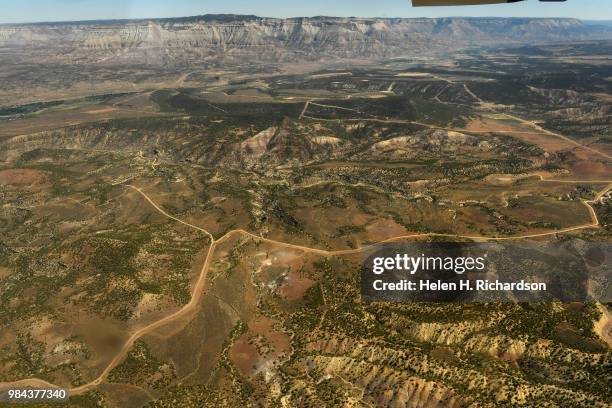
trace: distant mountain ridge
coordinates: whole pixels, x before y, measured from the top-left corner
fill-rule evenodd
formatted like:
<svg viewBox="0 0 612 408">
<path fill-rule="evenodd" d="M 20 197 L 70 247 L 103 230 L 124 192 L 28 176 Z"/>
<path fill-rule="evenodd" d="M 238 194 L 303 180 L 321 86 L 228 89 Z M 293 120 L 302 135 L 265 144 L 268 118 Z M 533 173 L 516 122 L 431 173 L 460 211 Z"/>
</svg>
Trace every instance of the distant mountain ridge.
<svg viewBox="0 0 612 408">
<path fill-rule="evenodd" d="M 416 55 L 437 51 L 451 50 L 464 46 L 598 39 L 612 39 L 612 27 L 587 23 L 576 19 L 558 18 L 379 18 L 323 17 L 277 19 L 247 15 L 204 15 L 191 17 L 117 21 L 99 21 L 13 25 L 0 26 L 0 47 L 49 47 L 85 49 L 110 52 L 119 50 L 130 51 L 124 57 L 144 51 L 160 50 L 169 55 L 183 55 L 189 52 L 204 56 L 222 53 L 225 58 L 244 57 L 267 60 L 314 60 L 322 58 L 362 58 Z"/>
</svg>

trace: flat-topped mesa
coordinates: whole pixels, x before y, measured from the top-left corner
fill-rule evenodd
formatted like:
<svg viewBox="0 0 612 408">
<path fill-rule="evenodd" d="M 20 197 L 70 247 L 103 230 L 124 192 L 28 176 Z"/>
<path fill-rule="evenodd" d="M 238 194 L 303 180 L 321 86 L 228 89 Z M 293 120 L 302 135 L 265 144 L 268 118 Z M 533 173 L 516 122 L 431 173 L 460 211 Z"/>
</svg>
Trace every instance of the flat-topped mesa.
<svg viewBox="0 0 612 408">
<path fill-rule="evenodd" d="M 240 56 L 242 52 L 263 59 L 282 58 L 288 55 L 305 59 L 316 59 L 326 57 L 386 57 L 455 49 L 460 46 L 575 40 L 586 40 L 612 38 L 612 28 L 584 23 L 575 19 L 553 18 L 437 18 L 431 19 L 318 17 L 281 19 L 231 15 L 206 15 L 193 17 L 166 19 L 23 24 L 0 26 L 0 47 L 76 47 L 80 50 L 85 49 L 113 50 L 120 49 L 161 49 L 172 54 L 181 54 L 188 50 L 232 52 Z"/>
</svg>

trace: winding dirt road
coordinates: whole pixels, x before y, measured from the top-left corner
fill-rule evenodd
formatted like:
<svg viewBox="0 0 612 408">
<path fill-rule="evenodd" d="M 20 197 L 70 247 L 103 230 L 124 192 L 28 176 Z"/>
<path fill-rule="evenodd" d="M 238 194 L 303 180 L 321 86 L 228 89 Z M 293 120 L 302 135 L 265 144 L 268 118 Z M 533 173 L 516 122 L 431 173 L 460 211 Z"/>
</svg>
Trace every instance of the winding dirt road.
<svg viewBox="0 0 612 408">
<path fill-rule="evenodd" d="M 612 161 L 612 155 L 606 153 L 578 142 L 575 140 L 562 134 L 545 129 L 537 123 L 496 109 L 489 103 L 483 100 L 471 90 L 467 84 L 463 84 L 465 91 L 483 108 L 487 110 L 507 117 L 534 129 L 536 132 L 526 131 L 514 131 L 510 130 L 500 131 L 476 131 L 461 129 L 450 128 L 416 121 L 396 119 L 366 118 L 353 118 L 335 119 L 319 118 L 308 115 L 308 107 L 311 105 L 356 112 L 362 114 L 370 115 L 357 110 L 333 105 L 320 104 L 315 101 L 319 99 L 313 99 L 306 101 L 302 111 L 299 116 L 300 120 L 305 118 L 318 121 L 342 123 L 343 122 L 370 122 L 388 124 L 408 124 L 426 127 L 434 129 L 461 132 L 483 134 L 530 134 L 539 133 L 558 138 L 573 145 Z M 437 78 L 449 83 L 454 83 L 441 78 Z M 438 99 L 437 95 L 434 99 Z"/>
<path fill-rule="evenodd" d="M 265 238 L 242 229 L 231 230 L 216 241 L 210 232 L 205 229 L 182 220 L 168 213 L 158 205 L 141 189 L 135 186 L 125 184 L 124 186 L 137 192 L 157 211 L 165 217 L 206 234 L 211 241 L 199 276 L 194 287 L 190 301 L 179 310 L 152 323 L 134 332 L 98 377 L 86 384 L 69 390 L 71 395 L 78 395 L 86 392 L 100 385 L 108 375 L 125 357 L 136 341 L 150 332 L 194 311 L 205 293 L 204 289 L 208 273 L 217 245 L 234 235 L 242 235 L 261 242 L 329 257 L 347 255 L 358 253 L 365 248 L 333 251 L 324 250 Z M 611 182 L 591 200 L 582 200 L 589 213 L 592 222 L 562 229 L 547 232 L 506 237 L 490 237 L 453 234 L 425 233 L 406 235 L 391 237 L 378 243 L 386 243 L 418 238 L 439 237 L 468 239 L 478 241 L 506 241 L 545 237 L 587 229 L 600 227 L 600 223 L 593 205 L 599 203 L 612 189 Z M 303 118 L 334 122 L 366 121 L 384 123 L 394 123 L 418 125 L 441 130 L 458 131 L 462 130 L 436 126 L 415 121 L 371 118 L 365 119 L 324 119 L 306 116 L 309 104 L 334 108 L 335 106 L 318 104 L 313 100 L 309 100 L 305 104 L 299 118 Z M 535 123 L 509 114 L 504 115 L 532 127 L 539 132 L 560 138 L 577 146 L 608 159 L 612 159 L 610 155 L 579 143 L 565 136 L 546 130 Z M 60 388 L 58 386 L 38 378 L 32 378 L 11 382 L 0 383 L 0 390 L 12 388 L 31 387 Z M 547 179 L 538 174 L 541 182 L 558 182 L 562 183 L 579 182 L 598 183 L 598 181 L 583 181 Z M 468 86 L 464 85 L 466 91 L 482 104 L 486 103 L 471 91 Z M 533 133 L 505 131 L 503 133 Z M 496 133 L 488 131 L 483 131 L 479 133 Z M 352 110 L 340 107 L 335 107 L 341 109 Z"/>
<path fill-rule="evenodd" d="M 194 311 L 205 293 L 204 290 L 210 265 L 217 246 L 234 235 L 243 235 L 258 241 L 328 257 L 355 254 L 363 250 L 364 248 L 346 250 L 330 251 L 265 238 L 242 229 L 231 230 L 216 241 L 210 232 L 205 229 L 182 220 L 168 213 L 158 205 L 141 189 L 132 185 L 123 185 L 137 192 L 157 211 L 164 216 L 174 221 L 204 233 L 208 236 L 211 241 L 199 276 L 194 287 L 190 301 L 179 310 L 136 331 L 132 334 L 120 350 L 98 377 L 86 384 L 69 389 L 70 395 L 79 395 L 97 387 L 105 380 L 108 375 L 125 357 L 136 341 L 145 335 L 162 326 Z M 600 223 L 593 205 L 599 203 L 612 189 L 612 183 L 610 183 L 591 200 L 583 200 L 582 203 L 587 207 L 593 223 L 590 223 L 547 232 L 508 237 L 489 237 L 452 234 L 424 233 L 398 236 L 389 238 L 377 244 L 417 238 L 437 237 L 458 238 L 480 241 L 503 241 L 536 238 L 556 235 L 580 230 L 600 227 Z M 30 378 L 12 382 L 0 383 L 0 390 L 29 387 L 60 388 L 59 386 L 37 378 Z M 568 180 L 558 180 L 546 179 L 540 175 L 541 181 L 554 182 L 554 181 L 565 182 Z"/>
</svg>

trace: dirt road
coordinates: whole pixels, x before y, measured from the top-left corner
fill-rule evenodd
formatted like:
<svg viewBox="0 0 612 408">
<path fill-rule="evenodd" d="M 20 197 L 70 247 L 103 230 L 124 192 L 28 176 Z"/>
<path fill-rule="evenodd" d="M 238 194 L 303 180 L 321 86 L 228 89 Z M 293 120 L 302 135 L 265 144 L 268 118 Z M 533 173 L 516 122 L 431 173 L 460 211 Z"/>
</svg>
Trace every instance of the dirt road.
<svg viewBox="0 0 612 408">
<path fill-rule="evenodd" d="M 69 390 L 70 395 L 78 395 L 86 392 L 100 385 L 112 370 L 123 360 L 137 340 L 156 329 L 194 311 L 205 293 L 204 290 L 210 265 L 217 246 L 234 235 L 243 235 L 258 241 L 328 257 L 356 254 L 365 248 L 333 251 L 329 251 L 275 240 L 262 237 L 242 229 L 233 230 L 216 240 L 210 232 L 205 229 L 182 220 L 168 213 L 153 201 L 142 189 L 132 185 L 124 186 L 137 192 L 159 213 L 174 221 L 202 232 L 208 236 L 211 242 L 206 255 L 201 271 L 194 287 L 190 301 L 179 310 L 152 323 L 134 332 L 98 377 L 86 384 Z M 546 237 L 586 229 L 599 227 L 600 223 L 593 205 L 601 201 L 612 188 L 612 182 L 598 193 L 593 200 L 582 200 L 583 204 L 587 207 L 592 219 L 592 223 L 547 232 L 508 237 L 496 237 L 470 236 L 454 234 L 423 233 L 391 237 L 378 243 L 386 243 L 410 239 L 434 237 L 459 238 L 480 241 L 504 241 Z M 58 386 L 36 378 L 31 378 L 12 382 L 0 383 L 0 390 L 23 387 L 59 388 Z M 541 181 L 555 181 L 557 180 L 545 179 L 541 176 Z"/>
</svg>

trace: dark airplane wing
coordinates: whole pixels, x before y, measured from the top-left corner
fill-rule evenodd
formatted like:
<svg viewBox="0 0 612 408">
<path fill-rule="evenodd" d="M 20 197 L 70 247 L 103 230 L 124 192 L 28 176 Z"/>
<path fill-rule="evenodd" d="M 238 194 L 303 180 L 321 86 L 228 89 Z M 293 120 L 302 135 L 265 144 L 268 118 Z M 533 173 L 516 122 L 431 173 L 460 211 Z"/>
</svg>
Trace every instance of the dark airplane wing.
<svg viewBox="0 0 612 408">
<path fill-rule="evenodd" d="M 446 6 L 469 5 L 495 4 L 502 3 L 511 3 L 518 2 L 524 0 L 412 0 L 412 4 L 416 7 L 423 6 Z M 541 0 L 539 1 L 556 2 L 562 2 L 567 0 Z"/>
</svg>

